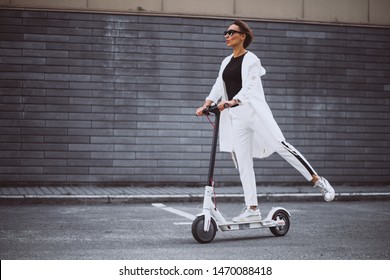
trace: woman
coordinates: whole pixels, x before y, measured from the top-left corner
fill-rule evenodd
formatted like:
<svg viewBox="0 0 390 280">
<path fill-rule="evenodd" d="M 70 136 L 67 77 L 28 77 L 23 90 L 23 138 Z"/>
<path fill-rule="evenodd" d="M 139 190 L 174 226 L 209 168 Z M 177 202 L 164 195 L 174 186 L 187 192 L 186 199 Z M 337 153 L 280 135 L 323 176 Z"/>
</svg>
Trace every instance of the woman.
<svg viewBox="0 0 390 280">
<path fill-rule="evenodd" d="M 213 103 L 217 103 L 221 99 L 218 107 L 221 112 L 220 127 L 220 151 L 233 152 L 237 160 L 241 182 L 243 187 L 246 206 L 239 216 L 232 218 L 234 222 L 256 221 L 262 218 L 258 208 L 256 184 L 253 163 L 253 157 L 264 158 L 276 152 L 286 160 L 317 188 L 322 192 L 326 201 L 333 201 L 335 194 L 334 190 L 326 179 L 318 175 L 304 157 L 291 145 L 287 143 L 279 127 L 274 119 L 271 111 L 265 99 L 261 78 L 266 72 L 257 56 L 246 50 L 253 38 L 253 33 L 245 22 L 237 20 L 224 32 L 227 46 L 233 48 L 233 54 L 225 58 L 222 62 L 218 77 L 212 89 L 203 106 L 196 109 L 196 115 L 203 115 L 202 111 Z"/>
</svg>

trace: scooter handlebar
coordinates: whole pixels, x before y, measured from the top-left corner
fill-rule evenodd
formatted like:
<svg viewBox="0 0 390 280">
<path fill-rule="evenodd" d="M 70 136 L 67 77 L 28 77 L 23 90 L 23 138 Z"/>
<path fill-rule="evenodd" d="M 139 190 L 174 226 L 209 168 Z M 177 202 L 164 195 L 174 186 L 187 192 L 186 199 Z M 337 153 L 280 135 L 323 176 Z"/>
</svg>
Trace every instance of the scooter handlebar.
<svg viewBox="0 0 390 280">
<path fill-rule="evenodd" d="M 205 115 L 209 115 L 211 113 L 218 114 L 220 112 L 218 108 L 218 105 L 216 104 L 212 104 L 214 105 L 209 106 L 203 110 L 202 111 L 203 114 Z"/>
<path fill-rule="evenodd" d="M 205 115 L 209 115 L 210 113 L 219 114 L 220 112 L 219 107 L 218 109 L 218 104 L 214 104 L 212 105 L 207 107 L 206 109 L 202 110 L 202 113 Z M 229 105 L 225 103 L 224 106 L 224 108 L 229 108 Z"/>
</svg>

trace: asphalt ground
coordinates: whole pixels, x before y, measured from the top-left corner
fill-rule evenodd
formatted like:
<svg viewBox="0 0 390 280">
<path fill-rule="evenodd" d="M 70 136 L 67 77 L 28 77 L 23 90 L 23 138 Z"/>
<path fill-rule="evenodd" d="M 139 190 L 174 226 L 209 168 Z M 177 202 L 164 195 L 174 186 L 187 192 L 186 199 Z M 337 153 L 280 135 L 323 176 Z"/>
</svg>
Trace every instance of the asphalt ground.
<svg viewBox="0 0 390 280">
<path fill-rule="evenodd" d="M 215 238 L 211 243 L 199 244 L 192 236 L 191 228 L 193 216 L 202 212 L 202 203 L 197 202 L 187 203 L 164 203 L 164 208 L 159 205 L 147 203 L 121 204 L 100 204 L 84 205 L 76 204 L 50 205 L 44 204 L 0 205 L 0 259 L 5 260 L 390 260 L 390 241 L 388 237 L 390 208 L 388 201 L 366 201 L 304 202 L 266 202 L 260 203 L 261 214 L 265 217 L 273 206 L 285 207 L 291 214 L 291 225 L 287 235 L 280 237 L 275 237 L 268 228 L 232 231 L 218 231 Z M 227 220 L 237 215 L 243 207 L 239 202 L 217 202 L 218 208 Z"/>
</svg>

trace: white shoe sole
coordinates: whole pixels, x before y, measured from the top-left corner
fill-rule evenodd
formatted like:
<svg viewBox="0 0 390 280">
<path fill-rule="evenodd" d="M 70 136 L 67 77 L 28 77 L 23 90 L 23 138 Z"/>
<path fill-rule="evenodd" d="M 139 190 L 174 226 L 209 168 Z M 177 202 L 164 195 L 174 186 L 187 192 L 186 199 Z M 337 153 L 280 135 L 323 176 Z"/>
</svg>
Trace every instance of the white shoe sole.
<svg viewBox="0 0 390 280">
<path fill-rule="evenodd" d="M 333 201 L 335 197 L 335 193 L 333 192 L 329 193 L 328 193 L 324 196 L 324 200 L 328 202 L 329 202 Z"/>
</svg>

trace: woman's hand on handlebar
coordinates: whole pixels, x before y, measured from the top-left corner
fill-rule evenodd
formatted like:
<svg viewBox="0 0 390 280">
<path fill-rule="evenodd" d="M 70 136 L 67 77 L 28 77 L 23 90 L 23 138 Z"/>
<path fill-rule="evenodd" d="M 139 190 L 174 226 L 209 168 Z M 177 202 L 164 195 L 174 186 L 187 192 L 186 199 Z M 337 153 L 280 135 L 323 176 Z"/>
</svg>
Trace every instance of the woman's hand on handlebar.
<svg viewBox="0 0 390 280">
<path fill-rule="evenodd" d="M 203 115 L 203 111 L 208 107 L 203 106 L 198 108 L 197 107 L 196 114 L 198 116 L 202 116 Z"/>
<path fill-rule="evenodd" d="M 211 106 L 212 102 L 211 100 L 206 100 L 206 102 L 204 103 L 202 107 L 197 108 L 196 113 L 197 116 L 201 116 L 205 113 L 202 112 L 207 109 L 207 108 Z"/>
<path fill-rule="evenodd" d="M 229 101 L 222 101 L 218 104 L 218 108 L 221 112 L 222 111 L 227 108 L 229 108 L 238 104 L 238 101 L 234 99 L 233 99 Z"/>
</svg>

